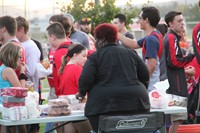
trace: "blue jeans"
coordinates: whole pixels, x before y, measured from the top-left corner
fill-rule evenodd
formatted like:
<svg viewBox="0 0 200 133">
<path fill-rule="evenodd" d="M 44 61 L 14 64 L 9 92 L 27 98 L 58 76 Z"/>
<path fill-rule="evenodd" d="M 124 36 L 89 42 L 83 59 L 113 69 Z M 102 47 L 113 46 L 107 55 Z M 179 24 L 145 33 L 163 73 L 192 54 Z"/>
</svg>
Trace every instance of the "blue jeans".
<svg viewBox="0 0 200 133">
<path fill-rule="evenodd" d="M 49 122 L 50 123 L 46 123 L 45 129 L 45 133 L 46 132 L 54 128 L 55 123 Z M 54 131 L 53 131 L 49 133 L 54 133 Z"/>
</svg>

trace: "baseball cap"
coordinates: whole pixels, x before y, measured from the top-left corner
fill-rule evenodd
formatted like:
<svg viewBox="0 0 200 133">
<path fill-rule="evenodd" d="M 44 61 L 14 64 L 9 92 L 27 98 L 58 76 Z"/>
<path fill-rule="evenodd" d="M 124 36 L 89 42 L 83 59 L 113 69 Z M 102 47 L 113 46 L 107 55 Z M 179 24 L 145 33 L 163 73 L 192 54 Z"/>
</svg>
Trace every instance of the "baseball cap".
<svg viewBox="0 0 200 133">
<path fill-rule="evenodd" d="M 74 18 L 70 13 L 67 13 L 64 15 L 70 19 L 73 24 L 75 20 Z"/>
</svg>

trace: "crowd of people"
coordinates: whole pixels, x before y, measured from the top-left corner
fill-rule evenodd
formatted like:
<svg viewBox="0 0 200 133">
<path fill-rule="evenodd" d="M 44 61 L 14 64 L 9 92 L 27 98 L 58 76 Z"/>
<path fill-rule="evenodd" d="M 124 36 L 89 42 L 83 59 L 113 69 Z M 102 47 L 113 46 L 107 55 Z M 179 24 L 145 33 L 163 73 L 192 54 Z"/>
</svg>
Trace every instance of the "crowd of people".
<svg viewBox="0 0 200 133">
<path fill-rule="evenodd" d="M 85 116 L 89 119 L 81 122 L 71 122 L 67 124 L 62 128 L 57 129 L 58 133 L 64 132 L 67 133 L 88 133 L 92 130 L 97 133 L 99 124 L 99 118 L 101 115 L 136 114 L 149 112 L 151 107 L 148 94 L 151 91 L 155 89 L 153 84 L 168 79 L 169 87 L 166 92 L 176 101 L 173 105 L 187 107 L 188 88 L 186 79 L 192 77 L 199 78 L 200 50 L 199 44 L 200 38 L 200 24 L 197 24 L 194 28 L 192 36 L 192 42 L 194 53 L 185 52 L 180 42 L 184 40 L 185 29 L 184 18 L 181 12 L 172 10 L 166 13 L 164 17 L 166 24 L 159 24 L 160 20 L 160 15 L 159 11 L 155 6 L 142 7 L 139 17 L 140 28 L 145 31 L 146 36 L 137 40 L 132 33 L 127 30 L 126 25 L 126 18 L 124 14 L 117 14 L 113 19 L 112 23 L 102 23 L 95 27 L 94 32 L 94 37 L 91 33 L 91 24 L 92 22 L 90 18 L 83 18 L 75 22 L 75 20 L 71 14 L 59 14 L 51 16 L 49 20 L 49 25 L 46 29 L 48 43 L 50 46 L 48 57 L 49 62 L 52 67 L 52 74 L 46 76 L 50 85 L 48 100 L 55 99 L 65 95 L 75 95 L 80 102 L 86 102 L 85 109 Z M 0 89 L 10 87 L 26 87 L 26 81 L 30 81 L 34 83 L 34 90 L 40 93 L 40 78 L 38 77 L 36 65 L 38 63 L 43 64 L 44 60 L 41 45 L 38 41 L 28 37 L 29 25 L 26 19 L 20 16 L 15 18 L 8 16 L 0 16 L 0 41 L 2 44 L 0 51 Z M 178 126 L 187 120 L 187 113 L 183 114 L 170 115 L 171 123 L 169 133 L 175 133 Z M 23 132 L 38 132 L 39 127 L 37 124 L 28 126 L 22 125 L 19 129 Z M 61 123 L 47 123 L 44 131 L 49 131 Z M 142 47 L 142 59 L 134 50 Z M 1 132 L 5 132 L 5 127 L 1 126 Z M 13 131 L 13 127 L 8 128 Z"/>
</svg>

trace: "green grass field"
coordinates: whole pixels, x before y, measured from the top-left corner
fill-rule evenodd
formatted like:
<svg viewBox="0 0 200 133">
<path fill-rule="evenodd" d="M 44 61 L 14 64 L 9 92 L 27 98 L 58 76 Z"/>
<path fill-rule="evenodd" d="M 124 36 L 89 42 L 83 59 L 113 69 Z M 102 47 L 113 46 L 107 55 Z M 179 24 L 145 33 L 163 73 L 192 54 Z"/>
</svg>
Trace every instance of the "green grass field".
<svg viewBox="0 0 200 133">
<path fill-rule="evenodd" d="M 47 78 L 46 78 L 42 80 L 41 81 L 42 88 L 50 88 L 49 87 L 49 86 Z M 46 90 L 44 89 L 41 91 Z"/>
<path fill-rule="evenodd" d="M 42 88 L 49 88 L 48 82 L 46 77 L 45 79 L 41 80 L 41 82 Z M 40 133 L 44 133 L 44 131 L 46 123 L 41 123 L 40 126 Z M 48 92 L 48 89 L 42 89 L 42 93 L 43 92 Z M 44 103 L 42 104 L 47 104 L 47 100 L 46 100 L 42 102 Z"/>
</svg>

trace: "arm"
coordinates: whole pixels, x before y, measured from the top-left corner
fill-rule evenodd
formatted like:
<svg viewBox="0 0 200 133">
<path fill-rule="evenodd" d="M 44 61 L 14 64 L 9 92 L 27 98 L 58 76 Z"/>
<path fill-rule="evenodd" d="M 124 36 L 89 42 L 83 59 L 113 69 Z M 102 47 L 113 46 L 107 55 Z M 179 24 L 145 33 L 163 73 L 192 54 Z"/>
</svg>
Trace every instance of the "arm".
<svg viewBox="0 0 200 133">
<path fill-rule="evenodd" d="M 156 37 L 152 35 L 153 36 L 150 36 L 146 37 L 145 42 L 144 48 L 146 52 L 143 53 L 145 58 L 145 62 L 148 68 L 150 74 L 150 78 L 154 72 L 154 71 L 156 67 L 158 55 L 158 51 L 160 47 L 159 41 L 158 41 L 157 37 Z"/>
<path fill-rule="evenodd" d="M 95 78 L 96 71 L 96 67 L 95 63 L 94 58 L 89 57 L 89 58 L 86 62 L 83 68 L 81 75 L 79 79 L 79 83 L 78 87 L 79 85 L 78 91 L 79 89 L 79 96 L 84 97 L 88 91 L 92 88 Z M 92 54 L 91 56 L 93 57 Z"/>
<path fill-rule="evenodd" d="M 8 80 L 12 86 L 13 87 L 25 87 L 25 81 L 26 83 L 25 79 L 19 80 L 15 72 L 12 68 L 7 67 L 7 68 L 4 69 L 2 73 L 2 75 L 3 79 Z"/>
<path fill-rule="evenodd" d="M 41 54 L 38 48 L 37 47 L 33 47 L 30 49 L 26 50 L 26 55 L 27 59 L 26 57 L 27 69 L 28 70 L 27 73 L 28 77 L 33 77 L 35 75 L 36 71 L 36 64 L 39 63 L 40 59 L 40 54 Z"/>
<path fill-rule="evenodd" d="M 181 68 L 183 67 L 188 63 L 194 58 L 194 55 L 192 54 L 188 54 L 187 56 L 183 57 L 183 55 L 179 52 L 181 52 L 179 47 L 177 45 L 175 41 L 176 39 L 174 35 L 170 34 L 169 34 L 164 38 L 165 54 L 167 55 L 166 58 L 166 62 L 168 66 L 176 68 Z"/>
<path fill-rule="evenodd" d="M 126 37 L 120 33 L 118 33 L 118 39 L 129 48 L 134 49 L 140 48 L 140 47 L 137 42 L 136 39 L 131 39 Z"/>
<path fill-rule="evenodd" d="M 140 57 L 138 56 L 137 72 L 138 79 L 144 84 L 147 89 L 148 86 L 149 80 L 150 76 L 149 78 L 149 73 L 148 69 L 146 65 Z"/>
<path fill-rule="evenodd" d="M 149 60 L 147 62 L 147 66 L 149 71 L 150 77 L 151 77 L 156 67 L 156 59 L 154 58 L 150 58 L 146 60 Z"/>
</svg>

